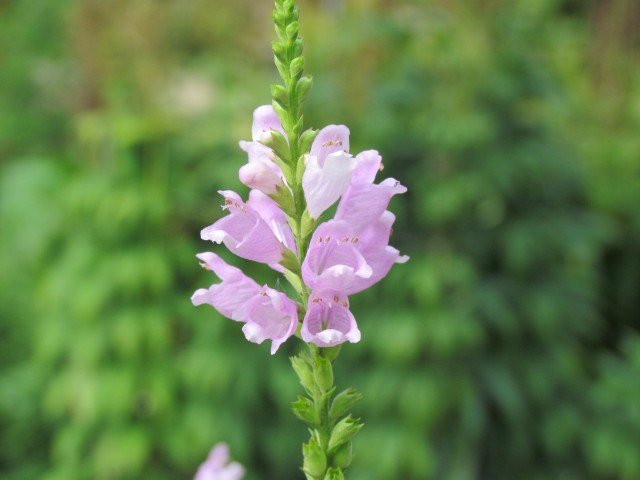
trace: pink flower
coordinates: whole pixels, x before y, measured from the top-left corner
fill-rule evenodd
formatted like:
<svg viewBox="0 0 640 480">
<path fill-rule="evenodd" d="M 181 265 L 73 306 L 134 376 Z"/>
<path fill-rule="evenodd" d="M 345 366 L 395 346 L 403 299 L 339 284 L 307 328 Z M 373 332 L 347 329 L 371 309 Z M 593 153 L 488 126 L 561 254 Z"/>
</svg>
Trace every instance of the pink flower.
<svg viewBox="0 0 640 480">
<path fill-rule="evenodd" d="M 318 218 L 323 212 L 337 201 L 349 185 L 352 172 L 356 165 L 355 159 L 347 153 L 349 148 L 349 129 L 344 126 L 329 125 L 321 130 L 312 144 L 311 150 L 305 161 L 306 167 L 302 179 L 302 184 L 309 214 L 313 218 Z"/>
<path fill-rule="evenodd" d="M 249 153 L 249 162 L 241 167 L 239 171 L 239 178 L 242 183 L 250 188 L 258 190 L 268 195 L 276 193 L 281 188 L 285 185 L 283 175 L 281 169 L 271 158 L 273 152 L 262 144 L 252 142 L 251 144 L 247 143 L 240 146 Z"/>
<path fill-rule="evenodd" d="M 205 462 L 199 468 L 193 480 L 240 480 L 244 477 L 245 471 L 243 467 L 238 463 L 234 462 L 230 462 L 229 447 L 224 443 L 219 443 L 214 446 Z"/>
<path fill-rule="evenodd" d="M 269 135 L 272 129 L 285 134 L 276 113 L 270 105 L 265 105 L 257 108 L 253 113 L 252 142 L 242 141 L 238 142 L 240 146 L 248 155 L 248 163 L 241 167 L 239 174 L 240 181 L 252 189 L 256 189 L 268 195 L 272 194 L 285 185 L 282 171 L 275 161 L 275 156 L 271 149 L 259 142 L 267 135 Z"/>
<path fill-rule="evenodd" d="M 359 230 L 344 220 L 332 220 L 322 223 L 313 234 L 308 251 L 302 266 L 302 273 L 305 284 L 313 291 L 330 290 L 350 295 L 368 288 L 386 276 L 394 263 L 405 263 L 409 257 L 399 255 L 398 250 L 388 245 L 392 225 L 396 218 L 391 212 L 385 211 L 377 220 Z"/>
<path fill-rule="evenodd" d="M 219 193 L 226 199 L 223 209 L 228 210 L 230 214 L 222 218 L 210 226 L 202 230 L 201 239 L 210 240 L 216 243 L 224 243 L 230 251 L 239 256 L 246 259 L 269 264 L 277 264 L 281 261 L 285 246 L 272 229 L 273 225 L 270 226 L 260 213 L 253 208 L 250 203 L 244 203 L 239 195 L 232 191 L 220 191 Z M 266 209 L 262 213 L 268 216 L 275 216 L 276 212 L 271 209 Z"/>
<path fill-rule="evenodd" d="M 355 319 L 348 307 L 348 298 L 336 292 L 325 291 L 320 293 L 312 292 L 309 302 L 307 312 L 303 321 L 301 332 L 302 339 L 306 342 L 310 342 L 322 347 L 334 346 L 348 341 L 354 344 L 360 340 L 361 334 L 357 327 Z"/>
<path fill-rule="evenodd" d="M 272 106 L 268 104 L 267 105 L 263 105 L 256 108 L 253 113 L 252 138 L 255 141 L 259 141 L 264 133 L 268 133 L 272 130 L 278 131 L 284 135 L 285 133 L 278 117 Z"/>
<path fill-rule="evenodd" d="M 374 184 L 375 175 L 381 168 L 381 157 L 376 150 L 370 150 L 361 153 L 356 157 L 357 165 L 354 171 L 349 185 L 342 197 L 336 212 L 335 219 L 347 221 L 355 230 L 360 230 L 376 221 L 387 208 L 392 197 L 397 194 L 405 193 L 407 189 L 396 180 L 389 177 L 379 184 Z"/>
<path fill-rule="evenodd" d="M 206 269 L 211 270 L 223 281 L 218 284 L 213 284 L 207 289 L 198 289 L 191 298 L 193 305 L 209 304 L 223 315 L 233 320 L 244 323 L 243 331 L 247 340 L 259 344 L 268 339 L 272 341 L 271 354 L 275 354 L 281 344 L 295 333 L 298 323 L 297 307 L 295 303 L 282 293 L 270 288 L 266 285 L 261 287 L 253 280 L 245 275 L 241 270 L 228 264 L 212 252 L 206 252 L 197 255 Z"/>
</svg>

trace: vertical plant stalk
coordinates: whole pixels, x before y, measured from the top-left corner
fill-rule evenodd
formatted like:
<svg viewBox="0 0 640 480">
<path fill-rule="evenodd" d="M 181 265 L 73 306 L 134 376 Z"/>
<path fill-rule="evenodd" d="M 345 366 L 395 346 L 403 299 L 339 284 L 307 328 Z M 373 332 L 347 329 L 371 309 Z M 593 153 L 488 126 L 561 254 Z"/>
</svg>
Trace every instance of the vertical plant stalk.
<svg viewBox="0 0 640 480">
<path fill-rule="evenodd" d="M 280 190 L 272 197 L 280 204 L 287 215 L 296 243 L 297 255 L 292 254 L 281 263 L 286 269 L 285 276 L 300 296 L 299 318 L 304 318 L 309 298 L 309 292 L 301 277 L 301 265 L 306 253 L 310 236 L 317 224 L 308 214 L 302 185 L 305 158 L 317 133 L 314 129 L 303 132 L 303 119 L 301 107 L 312 86 L 312 77 L 304 74 L 303 42 L 299 35 L 298 21 L 299 13 L 293 0 L 276 0 L 273 16 L 277 38 L 273 43 L 275 64 L 283 81 L 283 85 L 271 85 L 272 105 L 280 120 L 287 138 L 279 132 L 273 130 L 261 141 L 272 149 L 289 187 Z M 308 480 L 333 480 L 344 479 L 344 470 L 350 465 L 352 458 L 352 439 L 364 424 L 346 414 L 356 402 L 361 399 L 361 395 L 351 387 L 333 398 L 335 391 L 333 372 L 333 364 L 341 347 L 321 348 L 308 343 L 308 350 L 290 359 L 293 367 L 306 393 L 292 404 L 293 413 L 310 427 L 311 438 L 303 447 L 303 470 Z"/>
</svg>

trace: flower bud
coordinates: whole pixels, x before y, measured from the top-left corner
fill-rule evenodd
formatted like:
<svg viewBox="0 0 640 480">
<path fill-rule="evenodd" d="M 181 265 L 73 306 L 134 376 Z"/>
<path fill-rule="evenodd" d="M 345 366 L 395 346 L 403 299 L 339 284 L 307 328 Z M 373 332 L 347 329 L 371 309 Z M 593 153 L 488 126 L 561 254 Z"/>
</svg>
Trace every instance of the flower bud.
<svg viewBox="0 0 640 480">
<path fill-rule="evenodd" d="M 362 395 L 353 388 L 348 388 L 336 396 L 331 405 L 329 415 L 333 422 L 349 411 L 350 408 L 362 398 Z"/>
<path fill-rule="evenodd" d="M 337 450 L 333 457 L 334 464 L 341 469 L 346 469 L 350 466 L 353 459 L 353 455 L 352 442 L 348 442 Z"/>
<path fill-rule="evenodd" d="M 327 466 L 327 461 L 325 453 L 319 446 L 313 436 L 308 443 L 303 445 L 303 456 L 304 454 L 303 468 L 304 472 L 315 478 L 324 474 Z"/>
<path fill-rule="evenodd" d="M 333 374 L 331 362 L 327 359 L 319 356 L 315 360 L 313 371 L 314 375 L 315 382 L 322 392 L 328 392 L 332 388 L 334 379 Z"/>
<path fill-rule="evenodd" d="M 275 169 L 269 165 L 263 162 L 249 162 L 239 169 L 239 177 L 241 182 L 250 188 L 258 190 L 268 195 L 276 192 L 278 188 L 283 186 L 283 180 Z"/>
<path fill-rule="evenodd" d="M 302 356 L 290 357 L 292 366 L 298 377 L 302 386 L 309 392 L 315 392 L 315 385 L 313 373 L 311 367 L 305 358 L 304 359 Z"/>
<path fill-rule="evenodd" d="M 300 419 L 306 423 L 313 425 L 320 425 L 321 421 L 317 409 L 315 405 L 309 398 L 305 397 L 299 397 L 296 401 L 292 403 L 292 409 L 294 414 Z"/>
<path fill-rule="evenodd" d="M 340 447 L 351 440 L 356 435 L 363 425 L 358 419 L 353 419 L 350 415 L 336 424 L 331 434 L 329 441 L 328 448 L 330 452 L 335 452 Z"/>
<path fill-rule="evenodd" d="M 344 474 L 343 474 L 341 469 L 335 468 L 330 468 L 327 472 L 323 480 L 344 480 Z"/>
</svg>

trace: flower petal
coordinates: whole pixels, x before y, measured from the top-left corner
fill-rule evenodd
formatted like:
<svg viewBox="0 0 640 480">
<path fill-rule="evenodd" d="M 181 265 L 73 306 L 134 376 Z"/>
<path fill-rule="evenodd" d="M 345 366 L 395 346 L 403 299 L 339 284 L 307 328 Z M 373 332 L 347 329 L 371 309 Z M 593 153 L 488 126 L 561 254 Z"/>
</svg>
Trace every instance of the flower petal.
<svg viewBox="0 0 640 480">
<path fill-rule="evenodd" d="M 271 194 L 276 193 L 278 188 L 284 186 L 282 175 L 278 171 L 268 164 L 264 162 L 249 162 L 240 168 L 239 173 L 239 178 L 242 183 L 252 189 L 258 190 L 266 194 Z"/>
<path fill-rule="evenodd" d="M 197 306 L 205 303 L 211 305 L 219 312 L 226 317 L 239 321 L 245 321 L 240 317 L 234 318 L 234 313 L 246 302 L 253 297 L 261 290 L 257 283 L 247 276 L 239 269 L 228 264 L 215 254 L 210 252 L 207 252 L 196 255 L 205 263 L 202 264 L 205 268 L 214 272 L 223 282 L 211 285 L 208 289 L 198 289 L 191 298 L 193 304 Z"/>
<path fill-rule="evenodd" d="M 275 354 L 281 344 L 294 334 L 298 325 L 297 308 L 295 303 L 284 294 L 268 287 L 264 286 L 260 293 L 249 301 L 247 305 L 247 321 L 243 328 L 244 335 L 249 341 L 260 344 L 267 339 L 272 340 L 271 355 Z"/>
<path fill-rule="evenodd" d="M 313 343 L 321 347 L 331 347 L 346 342 L 357 343 L 361 338 L 361 334 L 358 328 L 354 317 L 348 308 L 348 302 L 347 298 L 337 293 L 325 291 L 319 294 L 312 292 L 301 330 L 301 336 L 304 341 Z"/>
<path fill-rule="evenodd" d="M 408 189 L 392 178 L 388 178 L 379 184 L 363 183 L 358 183 L 352 182 L 340 201 L 336 212 L 335 219 L 343 220 L 349 223 L 356 231 L 360 231 L 377 220 L 387 208 L 392 197 L 397 194 L 405 193 Z"/>
<path fill-rule="evenodd" d="M 230 251 L 243 258 L 263 263 L 272 264 L 280 263 L 285 246 L 280 242 L 271 229 L 258 213 L 249 205 L 244 203 L 236 193 L 231 191 L 220 191 L 225 198 L 225 204 L 224 209 L 228 210 L 230 214 L 222 218 L 210 226 L 202 230 L 201 235 L 202 239 L 225 244 Z"/>
<path fill-rule="evenodd" d="M 370 150 L 359 153 L 356 157 L 356 166 L 353 172 L 352 180 L 352 184 L 369 184 L 373 183 L 377 174 L 382 168 L 382 158 L 376 150 Z"/>
<path fill-rule="evenodd" d="M 306 160 L 306 168 L 302 180 L 302 184 L 307 204 L 307 209 L 312 218 L 317 218 L 343 194 L 349 185 L 352 172 L 355 166 L 355 159 L 344 152 L 336 152 L 327 156 L 324 163 L 320 163 L 318 157 L 310 155 Z"/>
<path fill-rule="evenodd" d="M 225 443 L 218 443 L 211 451 L 206 461 L 199 467 L 194 480 L 241 480 L 244 476 L 245 472 L 243 466 L 236 462 L 230 462 L 229 449 Z"/>
<path fill-rule="evenodd" d="M 318 158 L 318 162 L 322 167 L 327 156 L 336 152 L 349 152 L 349 129 L 343 125 L 328 125 L 319 131 L 310 149 L 310 155 Z"/>
<path fill-rule="evenodd" d="M 253 114 L 252 137 L 253 141 L 259 141 L 263 133 L 268 133 L 271 129 L 279 131 L 284 134 L 284 132 L 280 121 L 272 106 L 270 105 L 263 105 L 255 109 Z"/>
</svg>

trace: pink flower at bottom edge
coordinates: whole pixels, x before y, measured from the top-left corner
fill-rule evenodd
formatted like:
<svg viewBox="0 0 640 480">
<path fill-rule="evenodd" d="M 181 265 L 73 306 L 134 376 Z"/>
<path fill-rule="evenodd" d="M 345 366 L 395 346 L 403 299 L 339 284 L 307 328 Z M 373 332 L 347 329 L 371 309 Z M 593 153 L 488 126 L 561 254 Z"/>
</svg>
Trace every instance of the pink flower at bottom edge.
<svg viewBox="0 0 640 480">
<path fill-rule="evenodd" d="M 193 480 L 240 480 L 244 477 L 245 471 L 243 467 L 239 463 L 230 461 L 229 448 L 225 443 L 219 443 L 214 446 L 205 462 L 199 468 Z"/>
</svg>

